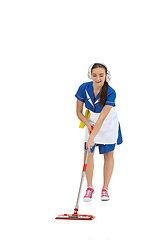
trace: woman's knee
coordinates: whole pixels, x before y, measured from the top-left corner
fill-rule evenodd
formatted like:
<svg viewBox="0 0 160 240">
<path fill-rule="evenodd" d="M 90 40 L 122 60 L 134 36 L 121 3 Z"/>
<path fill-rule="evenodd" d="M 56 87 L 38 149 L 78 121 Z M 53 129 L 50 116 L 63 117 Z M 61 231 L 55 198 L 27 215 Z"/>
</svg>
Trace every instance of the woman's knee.
<svg viewBox="0 0 160 240">
<path fill-rule="evenodd" d="M 93 153 L 91 152 L 88 153 L 88 161 L 90 161 L 94 159 L 94 155 L 95 151 L 94 149 Z M 87 150 L 84 150 L 84 160 L 85 162 L 86 154 L 87 154 Z"/>
<path fill-rule="evenodd" d="M 104 154 L 104 160 L 113 159 L 114 159 L 114 151 L 114 150 L 107 153 Z"/>
</svg>

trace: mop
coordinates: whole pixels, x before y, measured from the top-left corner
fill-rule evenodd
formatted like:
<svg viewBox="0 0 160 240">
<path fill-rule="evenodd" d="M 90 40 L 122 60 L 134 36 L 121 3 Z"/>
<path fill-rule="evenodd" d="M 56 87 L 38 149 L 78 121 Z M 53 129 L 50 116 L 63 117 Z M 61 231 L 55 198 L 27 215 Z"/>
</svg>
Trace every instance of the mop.
<svg viewBox="0 0 160 240">
<path fill-rule="evenodd" d="M 74 213 L 72 214 L 65 214 L 57 215 L 59 216 L 54 219 L 62 219 L 79 220 L 93 220 L 95 217 L 91 215 L 79 214 L 78 213 L 79 205 L 79 201 L 82 188 L 82 184 L 85 176 L 86 175 L 86 171 L 88 158 L 89 150 L 87 150 L 87 151 L 83 167 L 81 180 L 78 194 L 76 205 L 74 211 Z M 85 117 L 88 119 L 91 114 L 90 113 L 88 109 L 86 109 L 85 113 Z M 85 124 L 81 121 L 79 127 L 80 128 L 84 128 Z M 91 126 L 91 127 L 93 131 L 93 126 Z"/>
<path fill-rule="evenodd" d="M 59 215 L 54 219 L 59 219 L 76 220 L 92 220 L 96 217 L 92 215 L 78 214 L 79 206 L 80 195 L 81 193 L 83 181 L 86 174 L 87 161 L 88 161 L 89 150 L 87 150 L 85 159 L 83 167 L 81 179 L 78 195 L 76 205 L 74 211 L 74 213 L 72 214 L 63 214 Z M 92 128 L 93 130 L 93 127 Z"/>
</svg>

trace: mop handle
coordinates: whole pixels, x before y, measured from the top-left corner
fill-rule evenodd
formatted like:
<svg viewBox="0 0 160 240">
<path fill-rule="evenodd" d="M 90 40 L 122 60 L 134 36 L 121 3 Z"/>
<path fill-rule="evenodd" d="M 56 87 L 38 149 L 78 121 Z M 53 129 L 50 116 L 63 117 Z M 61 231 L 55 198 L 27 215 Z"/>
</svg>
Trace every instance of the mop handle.
<svg viewBox="0 0 160 240">
<path fill-rule="evenodd" d="M 87 148 L 86 156 L 85 157 L 85 161 L 82 172 L 81 180 L 78 194 L 76 205 L 74 211 L 75 215 L 76 214 L 78 213 L 79 205 L 80 196 L 82 188 L 83 181 L 86 174 L 87 161 L 88 161 L 89 150 Z"/>
<path fill-rule="evenodd" d="M 88 159 L 89 151 L 87 148 L 86 156 L 85 157 L 84 166 L 83 167 L 81 180 L 78 194 L 76 205 L 74 211 L 75 214 L 79 213 L 78 212 L 79 206 L 79 202 L 82 186 L 83 180 L 85 176 L 86 172 L 87 163 Z M 92 131 L 93 129 L 93 127 L 95 126 L 91 126 Z M 91 130 L 90 133 L 91 135 Z"/>
<path fill-rule="evenodd" d="M 84 163 L 82 172 L 86 172 L 87 163 L 88 159 L 89 150 L 87 148 L 87 150 Z"/>
</svg>

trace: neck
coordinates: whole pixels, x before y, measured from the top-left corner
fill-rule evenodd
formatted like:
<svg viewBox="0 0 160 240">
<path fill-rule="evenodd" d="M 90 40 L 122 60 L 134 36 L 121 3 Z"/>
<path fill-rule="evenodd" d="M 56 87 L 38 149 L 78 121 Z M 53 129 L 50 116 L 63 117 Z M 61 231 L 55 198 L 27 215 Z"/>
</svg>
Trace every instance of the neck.
<svg viewBox="0 0 160 240">
<path fill-rule="evenodd" d="M 101 87 L 94 86 L 94 82 L 93 84 L 93 88 L 94 94 L 94 98 L 96 98 L 96 97 L 101 90 L 103 88 Z"/>
<path fill-rule="evenodd" d="M 94 82 L 93 85 L 93 89 L 95 93 L 97 93 L 101 91 L 102 87 L 98 87 L 94 85 Z"/>
</svg>

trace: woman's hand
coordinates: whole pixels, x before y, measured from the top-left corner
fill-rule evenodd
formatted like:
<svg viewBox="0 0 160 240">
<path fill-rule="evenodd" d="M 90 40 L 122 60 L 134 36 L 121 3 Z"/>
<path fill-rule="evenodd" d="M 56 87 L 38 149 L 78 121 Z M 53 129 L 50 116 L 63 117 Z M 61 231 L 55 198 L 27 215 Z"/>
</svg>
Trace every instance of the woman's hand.
<svg viewBox="0 0 160 240">
<path fill-rule="evenodd" d="M 86 142 L 86 146 L 90 153 L 90 148 L 91 148 L 95 145 L 94 140 L 95 139 L 90 136 L 88 139 L 87 144 Z"/>
</svg>

